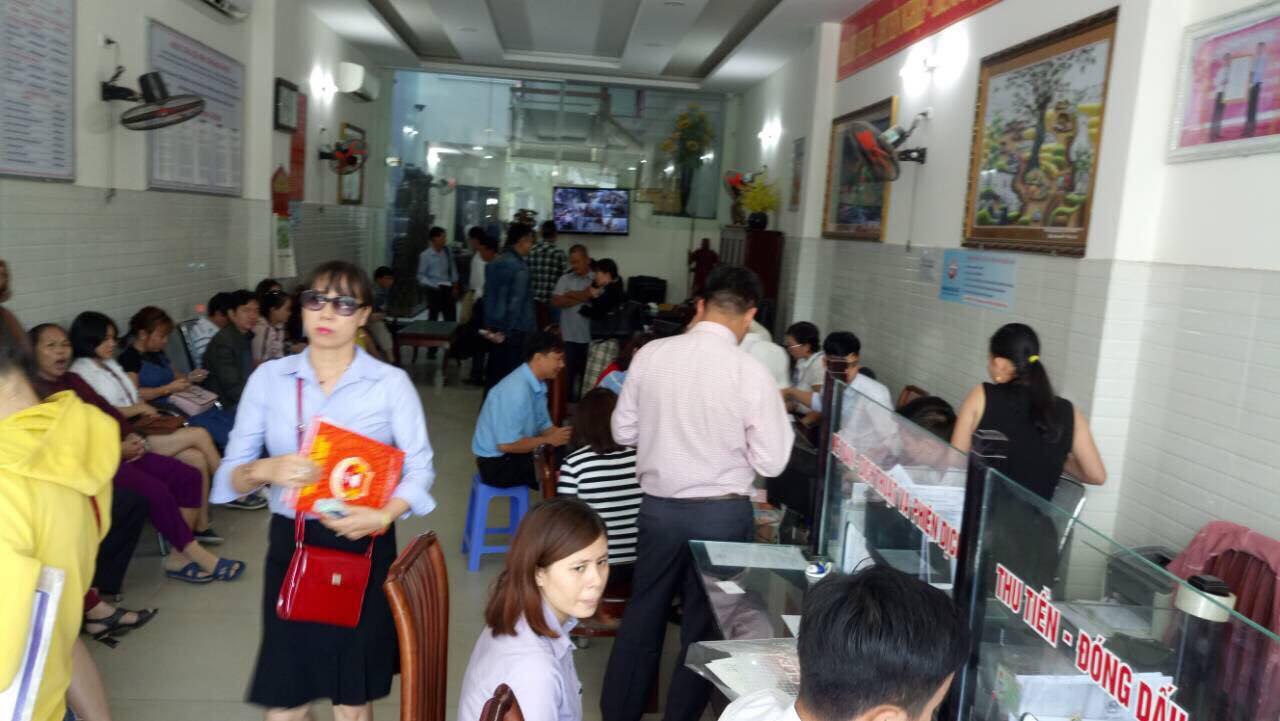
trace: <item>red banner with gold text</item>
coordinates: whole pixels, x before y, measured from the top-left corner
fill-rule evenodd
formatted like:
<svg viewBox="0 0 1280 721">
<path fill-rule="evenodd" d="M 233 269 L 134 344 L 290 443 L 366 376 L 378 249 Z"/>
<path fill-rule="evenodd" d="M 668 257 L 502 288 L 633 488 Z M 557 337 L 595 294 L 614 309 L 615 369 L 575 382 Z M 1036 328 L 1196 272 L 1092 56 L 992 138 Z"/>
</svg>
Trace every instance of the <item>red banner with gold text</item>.
<svg viewBox="0 0 1280 721">
<path fill-rule="evenodd" d="M 875 0 L 842 22 L 838 61 L 838 80 L 842 80 L 916 42 L 942 30 L 954 23 L 1000 1 L 998 0 Z"/>
</svg>

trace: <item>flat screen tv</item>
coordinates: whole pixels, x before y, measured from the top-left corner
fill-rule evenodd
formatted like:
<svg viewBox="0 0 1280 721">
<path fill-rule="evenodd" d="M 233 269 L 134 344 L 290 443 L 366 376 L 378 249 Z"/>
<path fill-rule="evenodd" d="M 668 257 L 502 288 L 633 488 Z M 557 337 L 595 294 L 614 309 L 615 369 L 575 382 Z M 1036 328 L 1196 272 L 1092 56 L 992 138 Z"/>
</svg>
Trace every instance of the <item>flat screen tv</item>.
<svg viewBox="0 0 1280 721">
<path fill-rule="evenodd" d="M 626 189 L 613 189 L 570 187 L 554 187 L 553 192 L 553 218 L 559 231 L 565 233 L 629 235 L 630 191 Z"/>
</svg>

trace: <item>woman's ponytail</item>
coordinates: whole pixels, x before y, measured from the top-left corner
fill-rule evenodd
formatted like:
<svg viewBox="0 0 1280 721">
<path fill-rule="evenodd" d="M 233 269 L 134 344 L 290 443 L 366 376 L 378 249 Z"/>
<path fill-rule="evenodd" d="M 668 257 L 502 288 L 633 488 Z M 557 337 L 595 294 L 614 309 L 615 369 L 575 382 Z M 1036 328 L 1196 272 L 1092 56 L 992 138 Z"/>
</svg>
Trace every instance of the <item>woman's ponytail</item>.
<svg viewBox="0 0 1280 721">
<path fill-rule="evenodd" d="M 990 339 L 990 352 L 992 356 L 1008 359 L 1014 366 L 1017 376 L 1012 382 L 1027 389 L 1030 403 L 1030 418 L 1045 440 L 1052 442 L 1057 441 L 1062 430 L 1054 416 L 1056 395 L 1046 369 L 1040 357 L 1039 339 L 1034 330 L 1025 324 L 1011 323 L 1000 328 Z"/>
</svg>

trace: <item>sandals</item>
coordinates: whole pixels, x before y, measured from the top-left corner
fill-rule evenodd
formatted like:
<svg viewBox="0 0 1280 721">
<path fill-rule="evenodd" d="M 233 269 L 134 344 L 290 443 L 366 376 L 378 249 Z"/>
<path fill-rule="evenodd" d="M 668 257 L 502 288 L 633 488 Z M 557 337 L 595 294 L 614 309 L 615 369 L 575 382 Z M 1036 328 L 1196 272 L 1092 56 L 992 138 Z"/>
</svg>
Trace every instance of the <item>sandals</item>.
<svg viewBox="0 0 1280 721">
<path fill-rule="evenodd" d="M 117 608 L 110 616 L 99 619 L 84 618 L 82 624 L 82 632 L 88 633 L 87 628 L 89 624 L 104 626 L 103 630 L 88 635 L 94 640 L 98 641 L 111 648 L 115 648 L 118 643 L 117 638 L 145 625 L 157 615 L 158 609 L 144 609 L 133 611 L 123 608 Z M 136 621 L 129 623 L 122 621 L 123 617 L 129 613 L 135 613 L 137 617 Z"/>
<path fill-rule="evenodd" d="M 244 571 L 246 567 L 242 561 L 224 558 L 220 558 L 218 561 L 212 574 L 212 578 L 222 581 L 233 581 L 240 577 Z"/>
<path fill-rule="evenodd" d="M 165 575 L 169 578 L 195 584 L 205 584 L 210 583 L 215 579 L 215 574 L 206 574 L 198 564 L 193 561 L 177 570 L 165 570 Z"/>
</svg>

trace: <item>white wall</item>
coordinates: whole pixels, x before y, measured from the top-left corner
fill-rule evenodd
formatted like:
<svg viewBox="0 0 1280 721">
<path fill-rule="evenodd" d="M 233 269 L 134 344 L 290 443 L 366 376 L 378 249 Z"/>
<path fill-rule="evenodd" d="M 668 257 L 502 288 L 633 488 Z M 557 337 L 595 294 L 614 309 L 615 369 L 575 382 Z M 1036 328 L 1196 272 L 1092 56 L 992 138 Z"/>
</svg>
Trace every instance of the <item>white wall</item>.
<svg viewBox="0 0 1280 721">
<path fill-rule="evenodd" d="M 852 329 L 863 338 L 865 361 L 894 389 L 913 382 L 958 404 L 967 388 L 984 379 L 986 337 L 1003 322 L 1026 321 L 1041 333 L 1043 356 L 1061 393 L 1084 409 L 1112 477 L 1105 488 L 1090 490 L 1086 520 L 1132 545 L 1157 542 L 1180 547 L 1207 521 L 1224 517 L 1280 538 L 1280 502 L 1273 479 L 1280 468 L 1280 405 L 1279 322 L 1280 248 L 1273 240 L 1278 205 L 1270 200 L 1280 168 L 1280 154 L 1174 164 L 1165 161 L 1179 50 L 1185 25 L 1247 6 L 1247 0 L 1121 0 L 1087 257 L 1084 261 L 1018 254 L 1018 285 L 1012 314 L 982 311 L 939 301 L 936 272 L 922 268 L 921 256 L 960 246 L 979 59 L 1117 4 L 1113 2 L 1044 3 L 1037 0 L 1006 0 L 952 27 L 968 41 L 968 58 L 952 79 L 914 96 L 906 94 L 899 72 L 910 49 L 831 86 L 821 78 L 834 51 L 804 54 L 740 99 L 739 158 L 762 159 L 755 134 L 769 113 L 803 114 L 794 108 L 816 107 L 814 125 L 892 95 L 900 95 L 900 120 L 927 106 L 935 113 L 912 143 L 929 146 L 929 164 L 908 168 L 893 188 L 885 244 L 815 238 L 820 225 L 826 149 L 810 148 L 807 186 L 801 219 L 781 218 L 791 232 L 784 254 L 782 321 L 813 319 L 823 330 Z M 819 75 L 814 96 L 796 100 L 794 90 L 810 72 Z M 792 133 L 785 120 L 778 158 Z M 825 95 L 835 99 L 829 111 L 821 111 Z"/>
<path fill-rule="evenodd" d="M 76 12 L 75 110 L 76 178 L 72 185 L 0 178 L 0 257 L 10 262 L 15 294 L 8 304 L 27 325 L 48 321 L 67 322 L 85 308 L 101 309 L 122 323 L 143 304 L 159 304 L 177 318 L 187 318 L 216 291 L 251 285 L 270 271 L 269 177 L 278 162 L 287 162 L 288 135 L 272 131 L 273 79 L 278 73 L 306 88 L 311 65 L 320 64 L 336 72 L 338 60 L 361 59 L 298 0 L 255 0 L 249 20 L 233 23 L 195 0 L 78 0 Z M 100 101 L 100 85 L 119 63 L 127 67 L 121 83 L 136 87 L 137 76 L 147 71 L 148 19 L 157 20 L 245 64 L 244 192 L 241 198 L 147 190 L 147 133 L 126 130 L 118 124 L 118 114 L 129 105 Z M 371 163 L 364 207 L 329 214 L 307 213 L 298 240 L 300 261 L 330 251 L 363 263 L 382 236 L 383 165 Z M 359 105 L 339 97 L 328 108 L 310 107 L 313 127 L 308 139 L 308 200 L 331 202 L 336 190 L 332 180 L 322 189 L 314 156 L 318 124 L 347 119 L 369 130 L 376 161 L 385 142 L 385 103 Z M 103 49 L 98 35 L 109 35 L 118 45 Z"/>
</svg>

